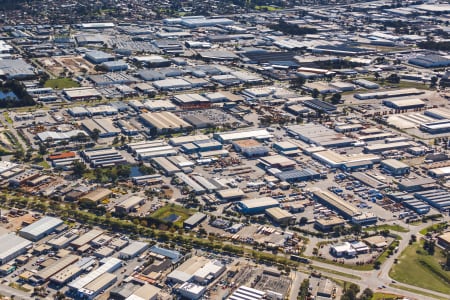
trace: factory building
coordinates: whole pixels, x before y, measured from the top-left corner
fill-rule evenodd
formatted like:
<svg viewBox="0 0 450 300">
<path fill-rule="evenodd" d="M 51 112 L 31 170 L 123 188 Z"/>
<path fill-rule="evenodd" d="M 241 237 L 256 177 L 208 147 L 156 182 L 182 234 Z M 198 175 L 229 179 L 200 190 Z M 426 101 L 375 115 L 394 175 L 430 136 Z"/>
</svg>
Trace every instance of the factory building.
<svg viewBox="0 0 450 300">
<path fill-rule="evenodd" d="M 103 231 L 95 229 L 93 229 L 89 231 L 80 236 L 76 239 L 70 243 L 71 246 L 77 249 L 84 246 L 88 244 L 93 240 L 99 236 L 103 234 Z"/>
<path fill-rule="evenodd" d="M 329 216 L 331 217 L 321 218 L 315 219 L 314 223 L 314 227 L 319 230 L 324 232 L 332 230 L 335 226 L 344 226 L 346 223 L 346 221 L 340 217 L 336 216 Z"/>
<path fill-rule="evenodd" d="M 176 115 L 170 112 L 155 112 L 151 113 L 144 113 L 140 115 L 141 121 L 146 125 L 152 127 L 150 128 L 155 128 L 158 133 L 162 133 L 170 131 L 180 131 L 192 128 L 192 126 L 188 123 L 183 120 Z"/>
<path fill-rule="evenodd" d="M 80 152 L 80 156 L 88 163 L 94 168 L 114 165 L 126 163 L 126 159 L 120 153 L 120 152 L 112 148 L 101 148 L 103 149 L 84 150 Z"/>
<path fill-rule="evenodd" d="M 120 215 L 125 215 L 135 211 L 137 207 L 143 205 L 145 202 L 145 198 L 141 197 L 142 196 L 133 195 L 120 202 L 120 203 L 115 206 L 115 212 Z"/>
<path fill-rule="evenodd" d="M 245 195 L 245 194 L 241 189 L 237 188 L 231 188 L 227 189 L 222 189 L 216 192 L 218 196 L 221 200 L 225 202 L 238 200 L 242 199 Z"/>
<path fill-rule="evenodd" d="M 410 109 L 421 108 L 425 106 L 425 102 L 419 99 L 393 99 L 391 100 L 383 100 L 383 104 L 388 107 L 401 110 L 406 109 Z"/>
<path fill-rule="evenodd" d="M 262 213 L 267 209 L 274 207 L 279 207 L 279 201 L 271 197 L 263 197 L 261 198 L 257 198 L 246 200 L 245 200 L 238 202 L 238 206 L 240 211 L 244 214 L 257 214 Z"/>
<path fill-rule="evenodd" d="M 155 245 L 148 250 L 151 252 L 158 255 L 161 255 L 171 260 L 173 264 L 175 264 L 181 260 L 183 256 L 180 252 L 173 250 L 166 249 Z"/>
<path fill-rule="evenodd" d="M 432 189 L 434 190 L 423 191 L 414 193 L 414 196 L 418 199 L 424 201 L 435 208 L 441 211 L 443 211 L 450 210 L 450 194 L 448 191 L 441 189 Z"/>
<path fill-rule="evenodd" d="M 380 87 L 379 84 L 375 83 L 374 82 L 363 79 L 357 79 L 359 80 L 354 80 L 353 83 L 367 89 L 378 89 Z"/>
<path fill-rule="evenodd" d="M 37 283 L 43 283 L 47 281 L 53 276 L 67 267 L 78 261 L 80 258 L 79 256 L 70 254 L 68 255 L 63 257 L 54 263 L 38 271 L 33 277 L 37 279 Z"/>
<path fill-rule="evenodd" d="M 372 144 L 364 147 L 364 151 L 367 153 L 380 153 L 385 151 L 396 150 L 403 150 L 412 146 L 410 142 L 397 142 L 395 143 Z"/>
<path fill-rule="evenodd" d="M 85 201 L 97 204 L 100 204 L 101 201 L 104 200 L 108 198 L 112 195 L 112 191 L 108 189 L 104 188 L 98 188 L 96 189 L 91 191 L 80 198 L 80 201 Z"/>
<path fill-rule="evenodd" d="M 290 156 L 299 154 L 300 152 L 299 147 L 293 143 L 284 141 L 285 142 L 277 142 L 273 144 L 273 148 L 281 154 L 286 156 Z"/>
<path fill-rule="evenodd" d="M 19 230 L 19 234 L 20 236 L 32 241 L 38 241 L 51 233 L 56 231 L 57 228 L 64 224 L 62 220 L 58 218 L 50 217 L 47 216 Z"/>
<path fill-rule="evenodd" d="M 276 223 L 282 225 L 288 225 L 294 223 L 296 219 L 294 215 L 293 215 L 289 212 L 279 207 L 273 207 L 265 210 L 266 215 Z"/>
<path fill-rule="evenodd" d="M 300 170 L 292 170 L 284 171 L 277 173 L 275 173 L 275 176 L 282 181 L 289 182 L 287 183 L 292 183 L 302 181 L 306 181 L 310 180 L 319 179 L 321 178 L 321 174 L 311 169 L 307 168 L 306 169 Z"/>
<path fill-rule="evenodd" d="M 426 68 L 437 68 L 450 66 L 450 59 L 446 57 L 444 57 L 439 55 L 430 54 L 426 55 L 419 55 L 408 60 L 408 63 L 418 66 Z"/>
<path fill-rule="evenodd" d="M 430 210 L 430 205 L 425 204 L 424 202 L 419 200 L 414 199 L 412 200 L 407 200 L 402 202 L 402 205 L 412 210 L 418 214 L 422 215 L 423 214 L 427 214 Z"/>
<path fill-rule="evenodd" d="M 100 266 L 96 269 L 83 276 L 79 277 L 73 281 L 68 284 L 69 292 L 77 297 L 82 298 L 89 299 L 93 299 L 103 290 L 107 288 L 115 282 L 117 278 L 114 274 L 110 274 L 122 266 L 122 260 L 112 257 L 104 259 L 100 261 Z"/>
<path fill-rule="evenodd" d="M 381 168 L 385 170 L 389 173 L 395 176 L 408 174 L 410 171 L 410 167 L 406 164 L 402 162 L 395 159 L 388 159 L 381 161 L 380 166 L 381 164 Z"/>
<path fill-rule="evenodd" d="M 423 131 L 433 134 L 445 133 L 450 132 L 450 120 L 444 119 L 445 120 L 441 120 L 433 122 L 424 123 L 420 124 L 420 129 Z"/>
<path fill-rule="evenodd" d="M 252 138 L 258 140 L 265 140 L 269 139 L 273 137 L 273 135 L 269 133 L 266 129 L 254 129 L 256 130 L 244 131 L 238 131 L 222 133 L 214 133 L 214 139 L 215 139 L 222 143 L 230 143 L 234 141 L 241 140 L 250 139 Z"/>
<path fill-rule="evenodd" d="M 344 135 L 326 127 L 320 124 L 306 124 L 304 125 L 297 125 L 287 126 L 287 132 L 294 137 L 302 140 L 307 143 L 325 147 L 345 147 L 350 146 L 356 141 Z"/>
<path fill-rule="evenodd" d="M 145 242 L 144 242 L 135 241 L 130 244 L 121 250 L 119 254 L 119 258 L 122 259 L 126 260 L 134 258 L 138 256 L 143 253 L 143 252 L 149 248 L 149 244 Z"/>
<path fill-rule="evenodd" d="M 428 174 L 433 177 L 438 177 L 436 178 L 448 176 L 450 175 L 450 166 L 445 167 L 435 168 L 428 171 Z"/>
<path fill-rule="evenodd" d="M 154 157 L 152 160 L 152 161 L 166 176 L 170 176 L 181 171 L 178 167 L 166 158 L 164 157 Z"/>
<path fill-rule="evenodd" d="M 199 212 L 196 212 L 196 213 L 184 221 L 184 223 L 183 223 L 185 228 L 191 229 L 195 227 L 200 224 L 203 220 L 205 220 L 207 216 L 203 213 Z"/>
<path fill-rule="evenodd" d="M 354 95 L 355 98 L 360 100 L 377 99 L 393 98 L 398 97 L 403 97 L 416 95 L 420 95 L 424 93 L 424 92 L 425 91 L 414 88 L 406 88 L 408 89 L 392 90 L 388 90 L 377 92 L 363 93 L 359 93 Z"/>
<path fill-rule="evenodd" d="M 345 201 L 336 195 L 330 192 L 322 190 L 318 188 L 312 192 L 313 196 L 313 199 L 334 210 L 335 210 L 344 217 L 350 219 L 352 223 L 363 224 L 376 223 L 377 219 L 373 214 L 367 213 L 363 213 L 351 204 Z"/>
<path fill-rule="evenodd" d="M 296 163 L 295 161 L 284 156 L 280 155 L 273 155 L 269 156 L 261 157 L 258 161 L 264 168 L 268 169 L 275 168 L 281 170 L 291 170 L 295 167 Z"/>
<path fill-rule="evenodd" d="M 261 144 L 261 143 L 255 140 L 251 139 L 244 139 L 246 140 L 241 140 L 233 141 L 232 143 L 236 151 L 240 152 L 247 157 L 251 158 L 254 157 L 264 156 L 268 154 L 269 153 L 269 149 Z"/>
<path fill-rule="evenodd" d="M 105 62 L 112 61 L 114 60 L 114 56 L 102 51 L 88 51 L 90 52 L 86 52 L 85 57 L 87 60 L 95 64 L 100 64 Z"/>
<path fill-rule="evenodd" d="M 0 236 L 0 265 L 5 264 L 19 256 L 27 252 L 28 248 L 32 247 L 32 242 L 14 234 L 15 233 L 8 233 Z"/>
</svg>

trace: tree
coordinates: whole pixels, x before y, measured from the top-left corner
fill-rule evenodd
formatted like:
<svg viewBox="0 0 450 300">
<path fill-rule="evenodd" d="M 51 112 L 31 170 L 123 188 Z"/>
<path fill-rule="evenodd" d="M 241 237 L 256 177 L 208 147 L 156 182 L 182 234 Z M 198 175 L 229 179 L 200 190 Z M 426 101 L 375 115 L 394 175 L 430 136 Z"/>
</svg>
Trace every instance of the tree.
<svg viewBox="0 0 450 300">
<path fill-rule="evenodd" d="M 374 294 L 372 290 L 368 288 L 367 288 L 365 289 L 364 289 L 361 295 L 358 299 L 361 300 L 371 300 L 373 298 L 373 294 Z"/>
<path fill-rule="evenodd" d="M 320 93 L 318 89 L 313 89 L 311 92 L 311 94 L 313 98 L 317 98 L 318 97 Z"/>
<path fill-rule="evenodd" d="M 81 177 L 86 171 L 86 167 L 84 163 L 79 161 L 74 161 L 73 166 L 73 175 L 78 176 L 76 177 Z"/>
<path fill-rule="evenodd" d="M 432 76 L 430 80 L 430 87 L 432 88 L 436 86 L 438 79 L 438 77 L 436 76 Z"/>
<path fill-rule="evenodd" d="M 332 104 L 338 104 L 341 100 L 342 96 L 340 95 L 342 94 L 336 93 L 332 95 L 331 100 Z"/>
<path fill-rule="evenodd" d="M 40 143 L 42 144 L 39 144 L 39 154 L 41 155 L 45 155 L 47 152 L 47 148 L 44 144 Z"/>
<path fill-rule="evenodd" d="M 389 75 L 386 79 L 387 81 L 391 83 L 396 84 L 400 83 L 400 76 L 399 78 L 398 74 L 393 74 Z"/>
<path fill-rule="evenodd" d="M 90 135 L 92 139 L 93 139 L 96 143 L 100 135 L 100 130 L 97 128 L 95 128 L 91 133 L 91 135 Z"/>
</svg>

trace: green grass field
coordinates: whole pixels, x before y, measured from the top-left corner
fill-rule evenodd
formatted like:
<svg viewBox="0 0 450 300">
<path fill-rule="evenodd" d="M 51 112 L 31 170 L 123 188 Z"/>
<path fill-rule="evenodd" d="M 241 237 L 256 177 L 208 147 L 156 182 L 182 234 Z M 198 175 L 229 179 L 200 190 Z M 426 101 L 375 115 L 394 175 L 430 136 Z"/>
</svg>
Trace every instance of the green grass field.
<svg viewBox="0 0 450 300">
<path fill-rule="evenodd" d="M 384 225 L 379 225 L 363 228 L 363 231 L 374 231 L 379 230 L 377 231 L 387 230 L 401 232 L 406 232 L 410 231 L 406 228 L 399 225 L 395 225 L 383 224 Z"/>
<path fill-rule="evenodd" d="M 59 78 L 55 79 L 50 79 L 45 82 L 44 87 L 48 87 L 56 89 L 61 89 L 68 88 L 79 87 L 80 85 L 75 81 L 69 78 Z"/>
<path fill-rule="evenodd" d="M 448 300 L 448 298 L 443 298 L 430 293 L 425 292 L 420 290 L 415 289 L 402 286 L 403 285 L 393 284 L 389 284 L 390 287 L 392 287 L 403 290 L 415 293 L 421 295 L 425 296 L 427 298 L 420 298 L 423 299 L 435 299 L 444 300 Z"/>
<path fill-rule="evenodd" d="M 437 231 L 441 229 L 445 229 L 445 228 L 447 225 L 447 223 L 446 222 L 442 223 L 434 224 L 419 231 L 423 235 L 425 235 L 430 232 L 431 233 Z"/>
<path fill-rule="evenodd" d="M 376 294 L 375 292 L 371 300 L 395 300 L 401 297 L 399 295 L 386 293 L 377 292 Z"/>
<path fill-rule="evenodd" d="M 170 204 L 172 205 L 167 205 L 157 210 L 152 214 L 151 213 L 150 218 L 157 219 L 163 222 L 168 222 L 164 220 L 164 219 L 172 215 L 177 215 L 178 219 L 174 222 L 174 225 L 179 226 L 183 226 L 183 222 L 193 214 L 190 210 L 177 205 L 174 205 Z"/>
<path fill-rule="evenodd" d="M 438 262 L 445 260 L 440 250 L 437 247 L 433 256 L 427 254 L 419 242 L 409 246 L 408 246 L 400 255 L 398 264 L 395 264 L 390 271 L 390 277 L 400 282 L 413 285 L 443 293 L 450 294 L 450 271 L 444 271 Z"/>
</svg>

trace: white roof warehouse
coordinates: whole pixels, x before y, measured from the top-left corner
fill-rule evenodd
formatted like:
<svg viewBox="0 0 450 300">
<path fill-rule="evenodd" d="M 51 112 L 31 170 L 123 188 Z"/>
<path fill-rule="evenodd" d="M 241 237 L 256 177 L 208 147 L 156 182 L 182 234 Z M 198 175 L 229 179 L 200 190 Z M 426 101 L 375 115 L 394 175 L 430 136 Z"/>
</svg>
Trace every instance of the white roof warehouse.
<svg viewBox="0 0 450 300">
<path fill-rule="evenodd" d="M 41 239 L 52 232 L 58 227 L 63 224 L 63 221 L 60 219 L 52 217 L 43 217 L 43 218 L 24 228 L 19 231 L 19 235 L 25 238 L 33 241 L 37 241 Z"/>
<path fill-rule="evenodd" d="M 29 241 L 12 233 L 11 233 L 0 236 L 0 266 L 6 263 L 27 251 L 27 247 L 31 246 L 32 242 Z"/>
</svg>

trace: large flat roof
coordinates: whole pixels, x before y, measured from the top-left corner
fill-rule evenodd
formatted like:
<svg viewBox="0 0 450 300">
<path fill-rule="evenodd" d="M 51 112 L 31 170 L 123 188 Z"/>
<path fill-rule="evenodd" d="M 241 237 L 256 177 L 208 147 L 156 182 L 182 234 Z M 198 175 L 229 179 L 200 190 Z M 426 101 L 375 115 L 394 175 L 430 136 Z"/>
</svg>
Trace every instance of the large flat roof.
<svg viewBox="0 0 450 300">
<path fill-rule="evenodd" d="M 26 234 L 34 236 L 38 236 L 46 232 L 50 229 L 55 228 L 64 223 L 61 219 L 47 216 L 39 220 L 24 228 L 19 231 L 20 234 Z"/>
<path fill-rule="evenodd" d="M 29 241 L 13 233 L 10 233 L 0 236 L 0 260 L 2 261 L 7 258 L 14 253 L 15 253 L 33 244 Z"/>
</svg>

